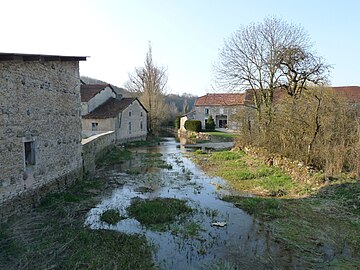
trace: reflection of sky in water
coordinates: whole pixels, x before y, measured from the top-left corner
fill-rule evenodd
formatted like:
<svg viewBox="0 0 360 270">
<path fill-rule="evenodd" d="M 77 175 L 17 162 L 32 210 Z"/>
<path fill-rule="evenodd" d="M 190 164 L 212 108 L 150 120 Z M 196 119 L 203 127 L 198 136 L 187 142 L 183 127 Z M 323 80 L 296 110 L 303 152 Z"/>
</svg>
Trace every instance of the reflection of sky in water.
<svg viewBox="0 0 360 270">
<path fill-rule="evenodd" d="M 93 229 L 107 229 L 127 233 L 145 234 L 150 243 L 154 244 L 157 251 L 154 257 L 159 265 L 166 269 L 206 269 L 206 265 L 218 260 L 229 260 L 246 268 L 246 264 L 256 269 L 270 269 L 266 262 L 268 257 L 282 251 L 270 239 L 264 228 L 250 216 L 231 204 L 220 200 L 219 196 L 229 193 L 223 189 L 217 190 L 218 186 L 226 187 L 224 180 L 218 177 L 214 178 L 206 176 L 190 159 L 184 157 L 172 138 L 157 147 L 139 149 L 138 152 L 159 152 L 163 154 L 163 158 L 167 163 L 172 165 L 172 169 L 155 170 L 146 174 L 128 175 L 118 171 L 115 167 L 111 170 L 102 173 L 104 177 L 125 184 L 119 188 L 115 188 L 110 196 L 106 198 L 88 213 L 84 224 Z M 109 209 L 118 209 L 122 217 L 127 217 L 126 209 L 134 197 L 149 198 L 163 197 L 185 199 L 195 211 L 185 223 L 176 224 L 167 232 L 159 232 L 148 230 L 142 226 L 137 220 L 130 218 L 124 219 L 115 225 L 110 225 L 100 221 L 100 214 Z M 201 229 L 198 234 L 192 237 L 186 232 L 186 226 L 194 223 L 199 224 Z M 142 193 L 136 191 L 138 187 L 150 187 L 152 192 Z M 223 228 L 211 226 L 212 222 L 226 222 L 227 226 Z M 133 167 L 136 161 L 126 164 Z M 291 260 L 290 256 L 284 261 Z M 126 170 L 123 165 L 122 170 Z M 287 257 L 287 253 L 282 255 Z"/>
</svg>

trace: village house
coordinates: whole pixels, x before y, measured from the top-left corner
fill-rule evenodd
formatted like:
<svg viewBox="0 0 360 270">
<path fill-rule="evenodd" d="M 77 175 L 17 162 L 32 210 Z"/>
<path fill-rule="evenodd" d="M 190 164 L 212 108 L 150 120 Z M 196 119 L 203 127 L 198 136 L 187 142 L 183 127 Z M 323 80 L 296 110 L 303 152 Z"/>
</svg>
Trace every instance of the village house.
<svg viewBox="0 0 360 270">
<path fill-rule="evenodd" d="M 79 61 L 84 61 L 87 57 L 0 53 L 0 204 L 18 196 L 55 183 L 60 186 L 61 180 L 70 182 L 81 174 L 82 162 L 81 153 L 82 149 L 81 142 L 81 118 Z M 22 207 L 16 203 L 14 207 Z"/>
<path fill-rule="evenodd" d="M 107 131 L 114 131 L 115 133 L 116 142 L 120 143 L 137 140 L 145 140 L 147 136 L 147 111 L 137 98 L 122 98 L 122 96 L 116 93 L 110 85 L 81 85 L 81 96 L 83 112 L 82 119 L 82 123 L 83 135 L 88 136 Z"/>
<path fill-rule="evenodd" d="M 205 124 L 207 120 L 211 115 L 214 120 L 217 129 L 224 128 L 235 131 L 240 128 L 239 113 L 245 109 L 250 110 L 254 109 L 252 98 L 252 94 L 249 90 L 244 93 L 223 93 L 209 94 L 200 97 L 196 100 L 195 107 L 192 111 L 182 116 L 180 120 L 180 132 L 185 132 L 184 124 L 188 120 L 200 120 L 202 124 L 202 128 L 205 128 Z M 353 108 L 360 109 L 360 86 L 341 86 L 339 87 L 329 87 L 329 89 L 333 90 L 335 94 L 344 99 Z M 287 93 L 276 91 L 274 98 L 275 101 L 281 99 L 281 96 Z"/>
<path fill-rule="evenodd" d="M 205 128 L 205 123 L 211 115 L 214 120 L 216 128 L 225 128 L 231 130 L 237 130 L 240 128 L 238 119 L 237 118 L 239 113 L 246 108 L 247 108 L 250 103 L 248 99 L 250 94 L 240 93 L 217 93 L 215 94 L 207 94 L 198 98 L 195 103 L 194 110 L 186 115 L 183 116 L 180 120 L 180 129 L 183 129 L 184 124 L 187 119 L 194 120 L 200 120 L 202 124 L 202 128 Z"/>
<path fill-rule="evenodd" d="M 81 87 L 81 97 L 82 115 L 85 115 L 91 112 L 110 98 L 116 98 L 118 94 L 114 91 L 113 87 L 109 84 L 82 84 Z M 121 96 L 117 97 L 121 99 Z"/>
</svg>

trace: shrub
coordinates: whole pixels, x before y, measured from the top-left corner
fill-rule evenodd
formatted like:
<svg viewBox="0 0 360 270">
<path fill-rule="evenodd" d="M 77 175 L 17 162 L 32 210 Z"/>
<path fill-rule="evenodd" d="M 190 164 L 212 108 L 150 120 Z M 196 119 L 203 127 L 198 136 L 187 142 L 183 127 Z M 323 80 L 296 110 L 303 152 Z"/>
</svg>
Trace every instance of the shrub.
<svg viewBox="0 0 360 270">
<path fill-rule="evenodd" d="M 205 124 L 205 129 L 211 131 L 215 130 L 215 123 L 213 117 L 210 115 Z"/>
<path fill-rule="evenodd" d="M 197 120 L 187 120 L 185 123 L 185 129 L 189 131 L 198 132 L 202 131 L 201 130 L 201 121 Z"/>
<path fill-rule="evenodd" d="M 180 120 L 181 116 L 177 116 L 175 120 L 175 128 L 178 129 L 180 128 Z"/>
</svg>

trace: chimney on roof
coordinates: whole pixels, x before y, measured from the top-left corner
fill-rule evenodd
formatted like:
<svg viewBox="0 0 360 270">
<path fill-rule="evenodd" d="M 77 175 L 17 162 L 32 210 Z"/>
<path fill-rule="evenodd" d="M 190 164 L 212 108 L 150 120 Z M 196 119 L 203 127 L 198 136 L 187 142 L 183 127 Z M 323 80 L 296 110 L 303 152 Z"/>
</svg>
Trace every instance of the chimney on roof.
<svg viewBox="0 0 360 270">
<path fill-rule="evenodd" d="M 115 97 L 117 100 L 121 100 L 123 98 L 122 94 L 118 93 L 117 92 Z"/>
</svg>

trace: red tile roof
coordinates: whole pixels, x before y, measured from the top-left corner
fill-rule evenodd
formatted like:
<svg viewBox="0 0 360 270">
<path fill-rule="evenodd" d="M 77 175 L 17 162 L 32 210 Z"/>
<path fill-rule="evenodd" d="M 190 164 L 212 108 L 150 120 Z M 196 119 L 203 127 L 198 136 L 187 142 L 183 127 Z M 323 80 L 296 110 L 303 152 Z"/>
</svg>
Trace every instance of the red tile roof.
<svg viewBox="0 0 360 270">
<path fill-rule="evenodd" d="M 217 94 L 208 94 L 204 96 L 199 97 L 196 101 L 195 106 L 224 106 L 243 105 L 244 103 L 244 93 L 221 93 Z"/>
<path fill-rule="evenodd" d="M 84 116 L 83 117 L 83 118 L 88 119 L 101 119 L 114 118 L 121 112 L 130 105 L 133 101 L 137 100 L 137 98 L 122 98 L 121 100 L 114 98 L 110 98 L 90 113 Z"/>
<path fill-rule="evenodd" d="M 109 87 L 114 91 L 110 84 L 83 84 L 80 86 L 81 96 L 81 102 L 87 102 L 97 94 L 99 93 L 107 87 Z"/>
<path fill-rule="evenodd" d="M 340 87 L 331 87 L 334 91 L 334 93 L 340 96 L 345 98 L 349 103 L 360 103 L 360 86 L 342 86 Z"/>
</svg>

